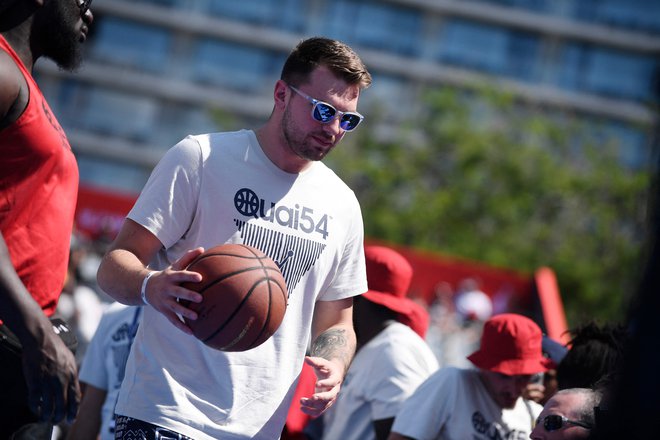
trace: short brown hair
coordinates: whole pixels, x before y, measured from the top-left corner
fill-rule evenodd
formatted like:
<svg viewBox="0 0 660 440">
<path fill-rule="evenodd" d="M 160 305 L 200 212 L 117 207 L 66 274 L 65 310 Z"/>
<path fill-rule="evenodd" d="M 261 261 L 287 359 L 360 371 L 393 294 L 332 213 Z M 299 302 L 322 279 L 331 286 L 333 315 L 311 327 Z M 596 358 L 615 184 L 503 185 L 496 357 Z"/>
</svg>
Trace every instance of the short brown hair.
<svg viewBox="0 0 660 440">
<path fill-rule="evenodd" d="M 336 40 L 320 37 L 313 37 L 302 41 L 295 47 L 288 57 L 282 69 L 281 80 L 296 86 L 306 82 L 312 71 L 319 66 L 324 66 L 328 68 L 339 78 L 352 85 L 358 85 L 362 90 L 371 84 L 371 76 L 361 59 L 348 45 Z"/>
</svg>

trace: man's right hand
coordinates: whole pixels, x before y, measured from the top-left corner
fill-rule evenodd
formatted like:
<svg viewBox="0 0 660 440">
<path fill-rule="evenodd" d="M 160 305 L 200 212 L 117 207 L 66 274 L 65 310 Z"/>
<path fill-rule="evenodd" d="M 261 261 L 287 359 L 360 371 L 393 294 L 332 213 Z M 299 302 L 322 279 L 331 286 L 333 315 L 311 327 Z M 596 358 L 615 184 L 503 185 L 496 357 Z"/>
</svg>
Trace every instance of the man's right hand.
<svg viewBox="0 0 660 440">
<path fill-rule="evenodd" d="M 190 301 L 198 303 L 202 301 L 202 294 L 183 288 L 180 283 L 201 281 L 201 275 L 195 272 L 187 271 L 186 267 L 205 250 L 200 247 L 188 251 L 167 269 L 154 273 L 147 282 L 145 293 L 145 297 L 150 305 L 161 313 L 176 327 L 188 334 L 192 334 L 192 331 L 178 316 L 193 320 L 197 318 L 197 313 L 185 306 L 180 300 Z"/>
<path fill-rule="evenodd" d="M 126 219 L 120 231 L 102 260 L 97 273 L 97 279 L 100 287 L 115 300 L 128 305 L 142 305 L 141 291 L 145 278 L 150 270 L 145 268 L 163 246 L 155 235 L 144 227 L 130 219 Z M 201 247 L 187 251 L 169 267 L 151 275 L 145 286 L 145 298 L 147 303 L 166 317 L 174 326 L 191 335 L 192 331 L 178 316 L 196 320 L 197 316 L 194 311 L 186 307 L 179 300 L 198 302 L 202 301 L 202 296 L 198 293 L 180 286 L 183 282 L 201 282 L 201 274 L 185 270 L 188 265 L 205 250 Z"/>
<path fill-rule="evenodd" d="M 57 424 L 66 418 L 70 422 L 76 417 L 81 396 L 77 375 L 76 361 L 73 354 L 55 333 L 50 322 L 44 317 L 47 323 L 42 326 L 43 331 L 41 340 L 34 344 L 23 344 L 23 368 L 28 390 L 28 403 L 31 409 L 42 421 Z"/>
</svg>

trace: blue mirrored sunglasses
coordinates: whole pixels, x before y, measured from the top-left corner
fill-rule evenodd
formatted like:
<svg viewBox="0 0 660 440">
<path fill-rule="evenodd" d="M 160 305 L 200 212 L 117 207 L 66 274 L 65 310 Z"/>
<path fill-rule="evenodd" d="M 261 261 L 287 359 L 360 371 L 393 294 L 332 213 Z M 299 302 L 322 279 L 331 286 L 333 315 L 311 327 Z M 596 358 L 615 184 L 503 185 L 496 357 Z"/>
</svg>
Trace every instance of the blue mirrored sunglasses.
<svg viewBox="0 0 660 440">
<path fill-rule="evenodd" d="M 578 421 L 571 420 L 561 415 L 553 414 L 555 415 L 546 415 L 543 419 L 539 418 L 537 421 L 537 425 L 542 424 L 543 428 L 548 432 L 556 431 L 562 428 L 566 424 L 570 424 L 582 427 L 586 429 L 591 429 L 592 427 L 585 423 Z"/>
<path fill-rule="evenodd" d="M 339 114 L 340 118 L 340 127 L 345 131 L 352 131 L 361 123 L 364 118 L 360 113 L 354 112 L 343 112 L 338 110 L 330 104 L 313 98 L 302 92 L 293 86 L 289 85 L 292 90 L 309 101 L 313 105 L 311 114 L 314 120 L 324 124 L 329 123 L 335 119 Z"/>
</svg>

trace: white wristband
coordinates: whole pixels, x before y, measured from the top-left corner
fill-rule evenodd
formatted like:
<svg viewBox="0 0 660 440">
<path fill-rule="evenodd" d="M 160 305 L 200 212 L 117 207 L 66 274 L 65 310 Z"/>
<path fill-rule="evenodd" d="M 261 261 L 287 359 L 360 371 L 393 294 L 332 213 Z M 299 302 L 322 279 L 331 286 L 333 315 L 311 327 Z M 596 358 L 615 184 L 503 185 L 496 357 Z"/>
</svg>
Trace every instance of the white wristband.
<svg viewBox="0 0 660 440">
<path fill-rule="evenodd" d="M 147 284 L 151 276 L 155 274 L 157 272 L 155 271 L 150 271 L 145 277 L 142 283 L 140 293 L 142 301 L 145 305 L 150 305 L 146 297 L 146 290 Z"/>
</svg>

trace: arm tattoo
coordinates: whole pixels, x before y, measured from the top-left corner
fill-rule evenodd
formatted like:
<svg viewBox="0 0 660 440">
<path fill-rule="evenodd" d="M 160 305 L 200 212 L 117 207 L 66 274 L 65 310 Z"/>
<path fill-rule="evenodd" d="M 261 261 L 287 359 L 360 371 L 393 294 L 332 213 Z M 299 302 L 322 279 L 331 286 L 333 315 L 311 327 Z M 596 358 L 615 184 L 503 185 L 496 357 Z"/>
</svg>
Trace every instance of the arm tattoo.
<svg viewBox="0 0 660 440">
<path fill-rule="evenodd" d="M 354 353 L 354 349 L 348 344 L 348 339 L 346 335 L 346 330 L 340 329 L 331 329 L 319 335 L 313 343 L 311 349 L 310 355 L 324 358 L 328 360 L 336 358 L 343 362 L 347 370 Z"/>
</svg>

